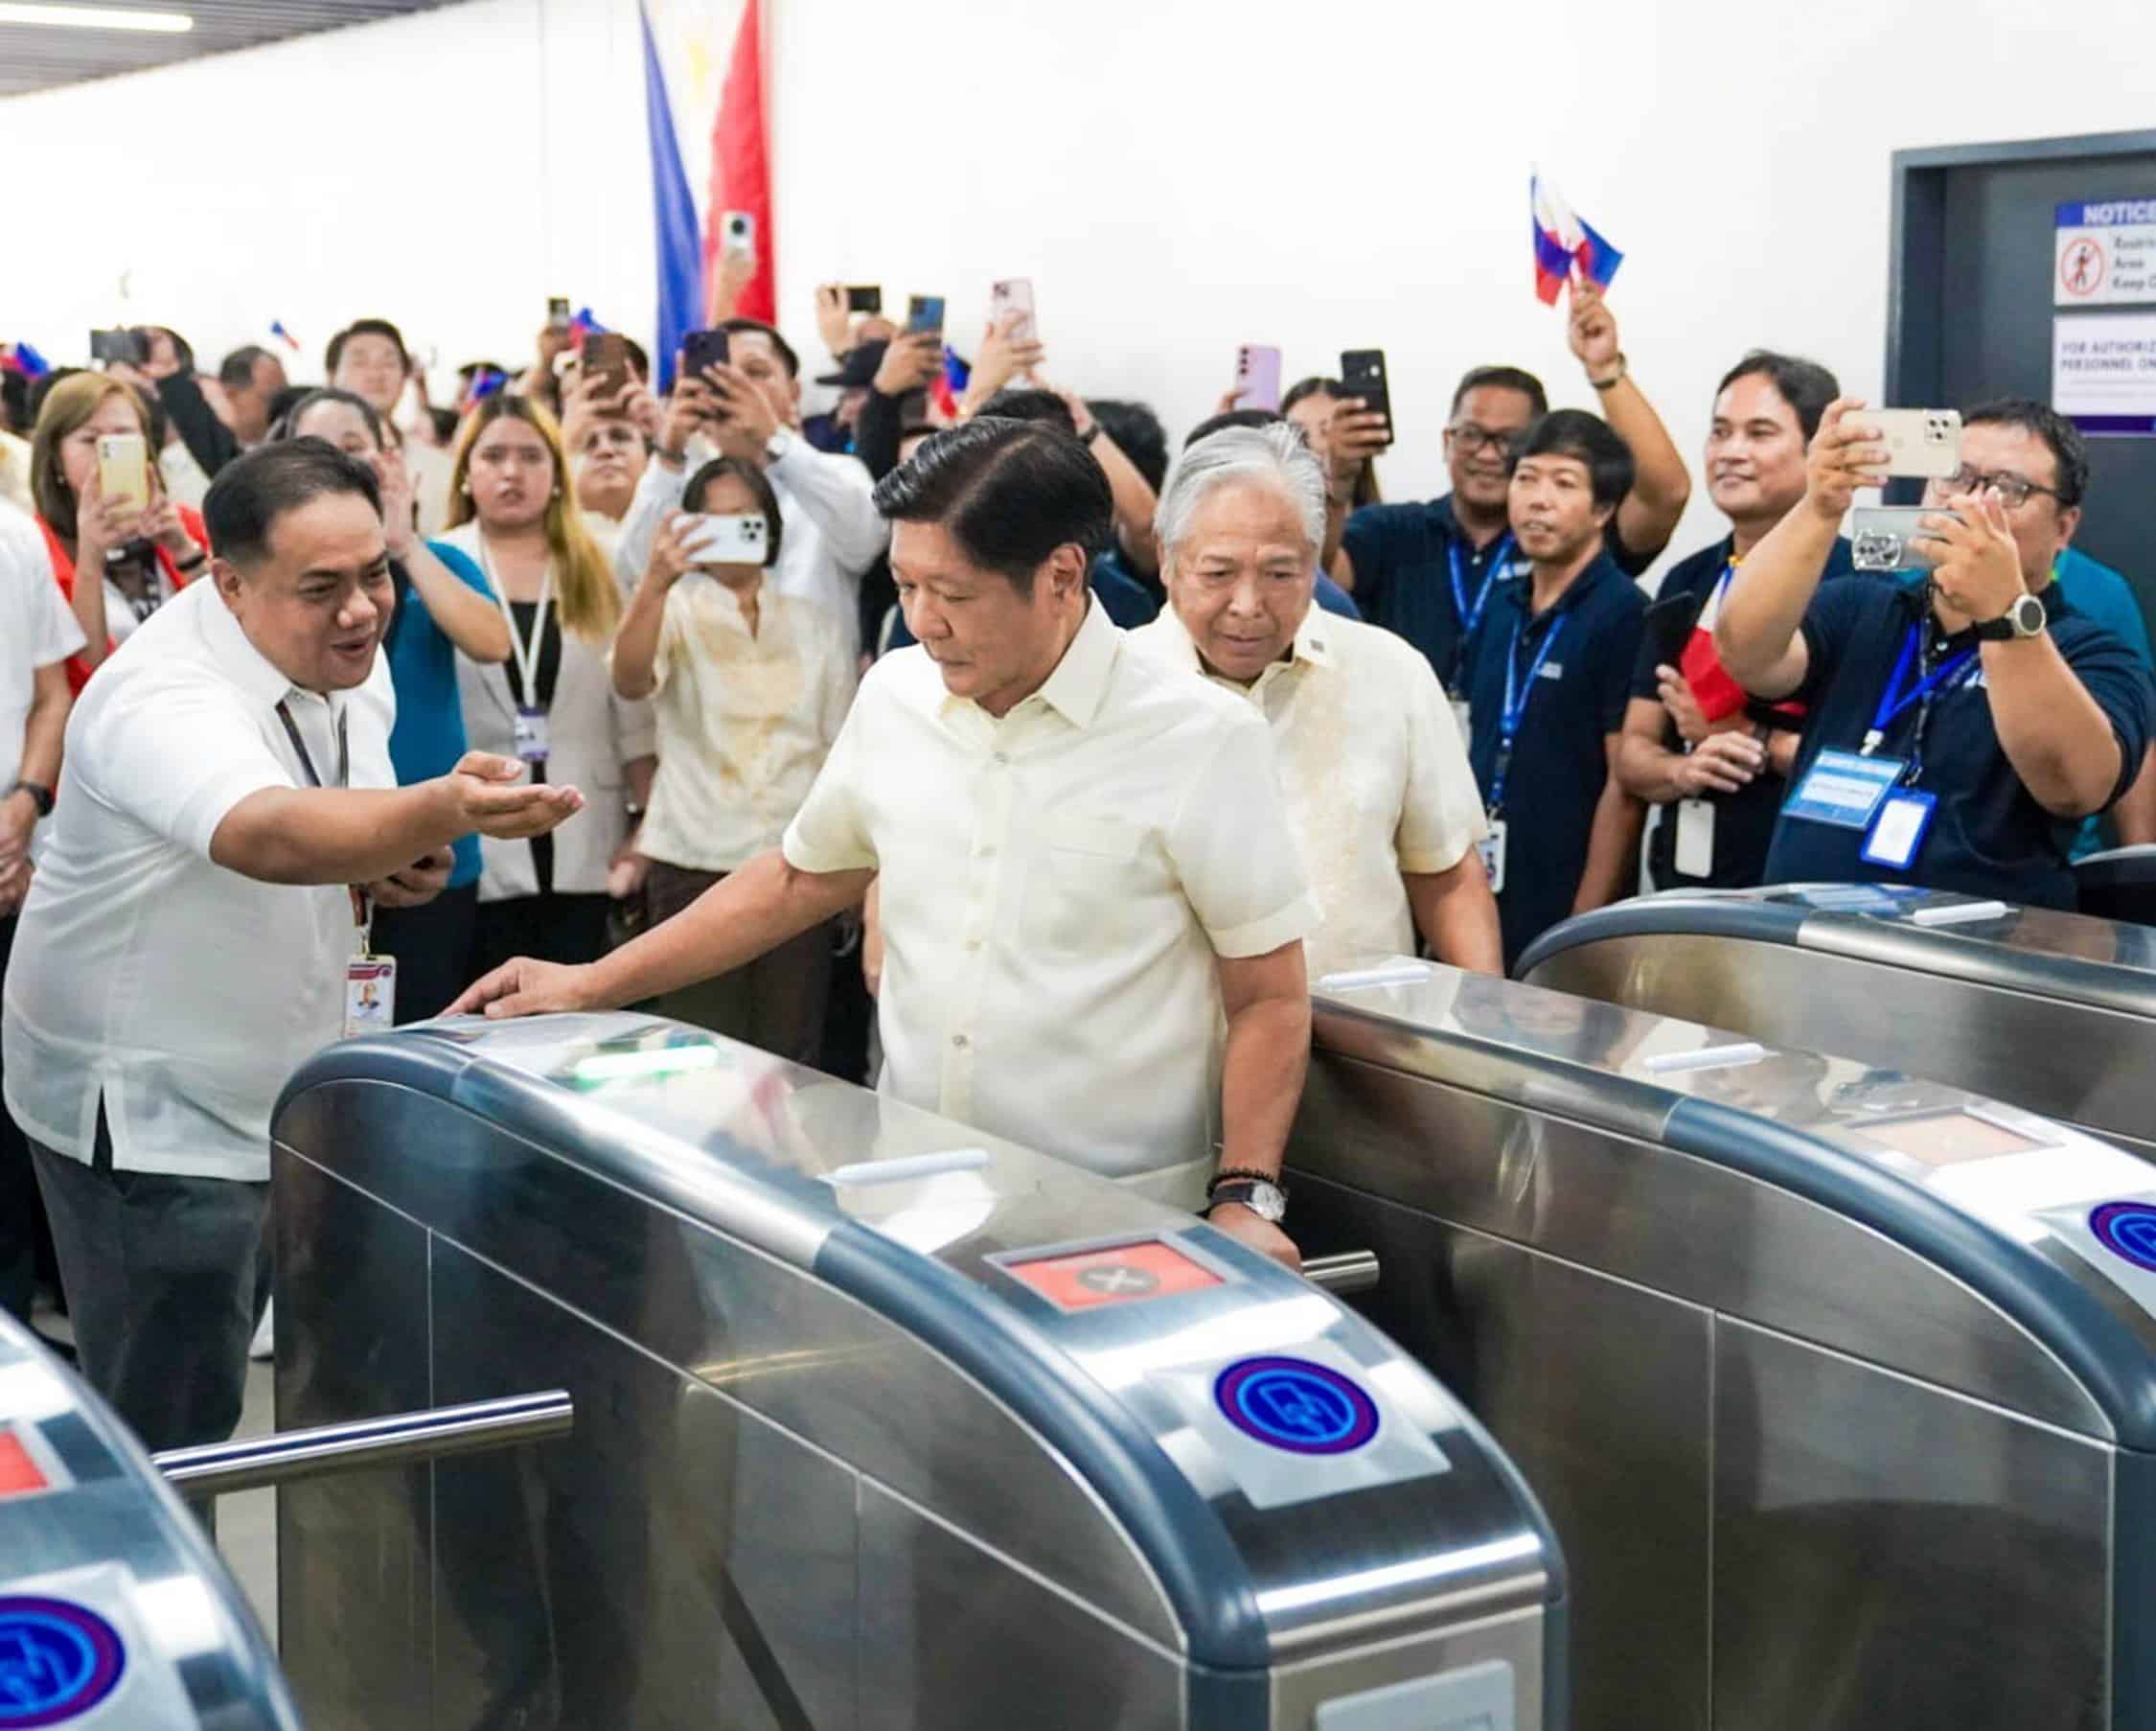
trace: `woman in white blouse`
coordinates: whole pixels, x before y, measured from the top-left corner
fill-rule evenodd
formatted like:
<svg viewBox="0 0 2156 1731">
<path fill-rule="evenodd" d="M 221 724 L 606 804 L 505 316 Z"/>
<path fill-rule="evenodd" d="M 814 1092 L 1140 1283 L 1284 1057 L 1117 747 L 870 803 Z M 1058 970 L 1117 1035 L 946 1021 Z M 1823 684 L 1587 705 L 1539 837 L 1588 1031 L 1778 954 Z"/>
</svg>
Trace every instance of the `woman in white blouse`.
<svg viewBox="0 0 2156 1731">
<path fill-rule="evenodd" d="M 522 757 L 535 779 L 569 782 L 585 790 L 589 803 L 583 822 L 528 842 L 484 840 L 474 970 L 482 972 L 515 954 L 536 954 L 565 961 L 593 960 L 607 949 L 610 874 L 620 889 L 633 868 L 632 835 L 651 785 L 654 735 L 650 706 L 621 699 L 612 690 L 606 659 L 622 610 L 619 589 L 576 503 L 559 430 L 544 408 L 506 392 L 488 398 L 472 415 L 458 446 L 451 477 L 450 528 L 439 539 L 479 562 L 509 619 L 512 652 L 507 663 L 484 666 L 458 656 L 460 692 L 470 749 Z"/>
<path fill-rule="evenodd" d="M 775 845 L 808 793 L 843 724 L 856 686 L 855 660 L 842 627 L 823 608 L 769 587 L 765 574 L 779 557 L 785 528 L 775 491 L 756 464 L 723 456 L 700 468 L 684 488 L 681 511 L 668 516 L 621 626 L 613 657 L 614 691 L 627 700 L 653 697 L 659 743 L 659 765 L 638 847 L 646 859 L 649 918 L 669 919 L 726 875 Z M 828 923 L 811 929 L 743 967 L 670 995 L 661 1004 L 668 1013 L 802 1063 L 814 1063 L 820 1046 L 832 958 L 832 934 Z"/>
</svg>

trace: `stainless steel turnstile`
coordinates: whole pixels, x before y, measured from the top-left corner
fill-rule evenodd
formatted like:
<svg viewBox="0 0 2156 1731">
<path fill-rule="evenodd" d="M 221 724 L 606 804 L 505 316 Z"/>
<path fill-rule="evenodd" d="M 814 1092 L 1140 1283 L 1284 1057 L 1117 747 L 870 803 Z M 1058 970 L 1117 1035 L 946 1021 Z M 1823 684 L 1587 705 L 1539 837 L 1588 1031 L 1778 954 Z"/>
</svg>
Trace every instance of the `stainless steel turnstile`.
<svg viewBox="0 0 2156 1731">
<path fill-rule="evenodd" d="M 60 1726 L 92 1731 L 296 1731 L 300 1721 L 260 1627 L 206 1535 L 118 1419 L 23 1327 L 0 1310 L 0 1727 Z"/>
<path fill-rule="evenodd" d="M 280 1421 L 287 1426 L 561 1384 L 575 1399 L 575 1437 L 530 1450 L 289 1487 L 279 1497 L 284 1662 L 314 1731 L 391 1725 L 1056 1728 L 1284 1726 L 1299 1731 L 1497 1731 L 1562 1722 L 1562 1579 L 1557 1550 L 1522 1479 L 1434 1379 L 1339 1301 L 1193 1220 L 1058 1163 L 677 1024 L 637 1014 L 441 1024 L 331 1049 L 294 1077 L 275 1116 Z"/>
<path fill-rule="evenodd" d="M 1520 959 L 1519 978 L 1555 989 L 1739 1031 L 1773 1043 L 1863 1055 L 1869 1063 L 1934 1077 L 2080 1126 L 2156 1160 L 2150 1075 L 2156 1069 L 2156 928 L 1896 886 L 1800 885 L 1750 890 L 1675 891 L 1630 900 L 1566 922 L 1542 935 Z"/>
<path fill-rule="evenodd" d="M 1291 1217 L 1306 1246 L 1373 1248 L 1385 1274 L 1365 1311 L 1467 1400 L 1544 1498 L 1571 1564 L 1575 1721 L 1601 1731 L 2084 1731 L 2156 1723 L 2156 1176 L 2138 1159 L 2030 1114 L 1937 1083 L 1520 984 L 1404 961 L 1317 994 L 1315 1065 L 1290 1150 Z"/>
</svg>

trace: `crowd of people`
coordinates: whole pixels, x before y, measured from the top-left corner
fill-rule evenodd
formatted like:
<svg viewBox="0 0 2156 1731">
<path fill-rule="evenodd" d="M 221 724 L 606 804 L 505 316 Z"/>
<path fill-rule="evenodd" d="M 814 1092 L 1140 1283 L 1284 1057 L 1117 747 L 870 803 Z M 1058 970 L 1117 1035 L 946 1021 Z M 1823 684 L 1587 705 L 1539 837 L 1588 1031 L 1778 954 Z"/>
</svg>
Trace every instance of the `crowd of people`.
<svg viewBox="0 0 2156 1731">
<path fill-rule="evenodd" d="M 1908 569 L 1855 570 L 1842 519 L 1889 473 L 1880 429 L 1817 361 L 1755 350 L 1719 382 L 1700 473 L 1729 531 L 1644 589 L 1693 487 L 1598 289 L 1572 285 L 1568 337 L 1597 412 L 1550 407 L 1544 382 L 1515 364 L 1475 364 L 1453 390 L 1441 461 L 1388 458 L 1434 498 L 1380 499 L 1385 406 L 1318 375 L 1265 406 L 1228 397 L 1177 446 L 1146 405 L 1069 389 L 1021 314 L 988 328 L 959 385 L 943 339 L 817 298 L 833 407 L 805 417 L 801 352 L 770 325 L 725 316 L 658 377 L 633 342 L 616 373 L 550 323 L 529 366 L 470 368 L 457 409 L 432 406 L 396 325 L 365 317 L 332 339 L 318 386 L 254 346 L 206 371 L 178 333 L 149 327 L 125 359 L 11 381 L 0 449 L 1 1303 L 28 1315 L 38 1281 L 64 1292 L 85 1373 L 153 1447 L 227 1435 L 264 1296 L 268 1116 L 284 1077 L 327 1040 L 440 1015 L 647 1005 L 1134 1183 L 1293 1264 L 1278 1170 L 1308 1052 L 1310 985 L 1329 973 L 1406 952 L 1498 973 L 1553 923 L 1651 888 L 1892 879 L 2066 907 L 2076 850 L 2156 838 L 2149 637 L 2124 578 L 2072 547 L 2090 478 L 2080 434 L 2044 404 L 2013 398 L 1965 405 L 1960 472 L 1933 481 Z"/>
</svg>

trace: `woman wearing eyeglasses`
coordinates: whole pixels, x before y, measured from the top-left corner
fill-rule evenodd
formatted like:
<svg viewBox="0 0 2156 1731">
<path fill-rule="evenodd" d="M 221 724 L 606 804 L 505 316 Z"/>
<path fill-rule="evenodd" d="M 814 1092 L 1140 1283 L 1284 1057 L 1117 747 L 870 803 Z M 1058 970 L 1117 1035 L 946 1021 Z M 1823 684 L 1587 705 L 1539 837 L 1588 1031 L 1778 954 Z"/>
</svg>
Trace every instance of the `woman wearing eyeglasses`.
<svg viewBox="0 0 2156 1731">
<path fill-rule="evenodd" d="M 1812 712 L 1765 866 L 1768 881 L 1895 881 L 2026 905 L 2071 909 L 2075 892 L 2067 853 L 2079 819 L 2112 806 L 2139 773 L 2156 724 L 2156 687 L 2131 649 L 2075 607 L 2053 580 L 2053 565 L 2078 525 L 2089 463 L 2080 433 L 2045 404 L 2006 399 L 1965 412 L 1960 473 L 1931 486 L 1925 503 L 1938 509 L 1911 548 L 1918 564 L 1891 582 L 1819 582 L 1841 520 L 1858 490 L 1886 480 L 1887 450 L 1859 401 L 1829 404 L 1809 451 L 1805 497 L 1753 549 L 1732 586 L 1715 625 L 1715 646 L 1731 675 L 1758 699 L 1807 701 Z"/>
</svg>

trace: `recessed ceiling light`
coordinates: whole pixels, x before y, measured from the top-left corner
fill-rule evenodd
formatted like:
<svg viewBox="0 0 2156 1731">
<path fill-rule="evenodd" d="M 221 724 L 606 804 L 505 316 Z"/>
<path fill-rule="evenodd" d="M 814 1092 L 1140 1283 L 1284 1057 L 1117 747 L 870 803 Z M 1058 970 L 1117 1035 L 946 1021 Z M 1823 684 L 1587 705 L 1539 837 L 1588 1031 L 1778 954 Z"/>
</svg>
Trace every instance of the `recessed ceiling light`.
<svg viewBox="0 0 2156 1731">
<path fill-rule="evenodd" d="M 59 4 L 0 4 L 0 24 L 12 24 L 175 34 L 193 31 L 195 21 L 189 13 Z"/>
</svg>

